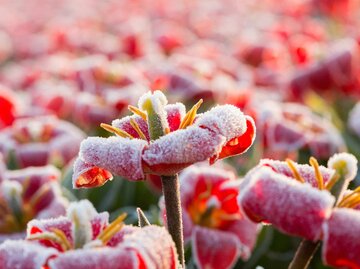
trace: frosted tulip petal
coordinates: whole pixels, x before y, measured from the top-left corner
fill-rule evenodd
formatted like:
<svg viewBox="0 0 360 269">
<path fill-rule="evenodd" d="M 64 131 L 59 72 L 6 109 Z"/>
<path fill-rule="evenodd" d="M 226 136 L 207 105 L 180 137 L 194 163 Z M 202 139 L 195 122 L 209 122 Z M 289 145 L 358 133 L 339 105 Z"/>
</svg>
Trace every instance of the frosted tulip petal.
<svg viewBox="0 0 360 269">
<path fill-rule="evenodd" d="M 245 186 L 245 188 L 239 198 L 240 204 L 247 215 L 251 220 L 259 222 L 263 221 L 271 223 L 280 230 L 286 233 L 301 236 L 310 240 L 318 240 L 321 233 L 321 227 L 330 214 L 335 198 L 329 192 L 316 189 L 305 183 L 305 184 L 292 180 L 285 176 L 276 173 L 268 167 L 262 167 L 245 180 L 249 181 Z"/>
<path fill-rule="evenodd" d="M 193 232 L 192 246 L 195 259 L 197 264 L 200 269 L 219 269 L 217 268 L 228 269 L 232 267 L 236 261 L 239 254 L 239 243 L 238 239 L 231 234 L 222 231 L 198 227 L 196 227 Z"/>
<path fill-rule="evenodd" d="M 46 264 L 47 260 L 51 257 L 58 254 L 56 250 L 52 248 L 46 248 L 42 246 L 32 242 L 22 241 L 5 241 L 0 247 L 0 268 L 8 269 L 37 269 L 42 268 L 43 265 Z"/>
<path fill-rule="evenodd" d="M 114 174 L 122 176 L 131 180 L 139 180 L 144 178 L 141 161 L 141 154 L 148 143 L 144 140 L 134 139 L 133 140 L 116 137 L 103 138 L 97 137 L 89 137 L 81 143 L 80 152 L 79 157 L 86 163 L 103 168 Z"/>
<path fill-rule="evenodd" d="M 184 130 L 179 130 L 162 137 L 152 143 L 144 152 L 143 159 L 150 168 L 154 174 L 167 175 L 171 175 L 177 173 L 182 169 L 196 162 L 207 160 L 209 158 L 220 151 L 225 141 L 225 137 L 218 135 L 214 135 L 211 131 L 194 126 L 191 126 Z"/>
<path fill-rule="evenodd" d="M 85 163 L 82 159 L 78 158 L 77 158 L 74 164 L 73 183 L 73 188 L 88 187 L 98 187 L 104 185 L 107 181 L 112 179 L 112 177 L 111 173 L 106 170 L 91 164 Z"/>
<path fill-rule="evenodd" d="M 212 131 L 215 133 L 226 137 L 226 143 L 232 139 L 240 136 L 246 132 L 246 120 L 244 115 L 241 110 L 234 106 L 230 105 L 221 105 L 213 108 L 209 111 L 199 116 L 199 118 L 195 121 L 194 125 L 202 127 Z"/>
<path fill-rule="evenodd" d="M 324 262 L 328 265 L 339 268 L 355 269 L 360 267 L 360 242 L 359 238 L 360 230 L 360 212 L 356 210 L 345 208 L 335 208 L 330 218 L 324 225 L 324 233 L 322 255 Z"/>
<path fill-rule="evenodd" d="M 122 248 L 113 248 L 105 247 L 100 249 L 87 249 L 75 250 L 67 252 L 52 260 L 50 260 L 49 265 L 51 269 L 70 269 L 75 268 L 79 269 L 98 268 L 106 268 L 121 269 L 138 268 L 138 264 L 136 255 L 135 251 L 129 251 Z"/>
</svg>

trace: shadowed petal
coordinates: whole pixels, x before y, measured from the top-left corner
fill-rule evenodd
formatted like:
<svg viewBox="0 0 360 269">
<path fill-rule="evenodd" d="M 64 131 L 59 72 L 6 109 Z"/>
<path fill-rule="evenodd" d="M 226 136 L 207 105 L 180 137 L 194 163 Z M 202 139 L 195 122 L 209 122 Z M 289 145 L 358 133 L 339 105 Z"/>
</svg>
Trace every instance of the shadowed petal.
<svg viewBox="0 0 360 269">
<path fill-rule="evenodd" d="M 242 247 L 241 248 L 240 257 L 244 260 L 246 260 L 250 258 L 251 252 L 253 249 L 256 243 L 257 235 L 260 227 L 256 224 L 248 219 L 244 214 L 240 219 L 233 222 L 230 226 L 226 228 L 226 231 L 231 232 L 236 235 L 239 240 Z"/>
<path fill-rule="evenodd" d="M 196 227 L 193 232 L 193 236 L 192 245 L 194 256 L 199 269 L 227 269 L 232 268 L 236 261 L 240 252 L 239 250 L 240 246 L 239 242 L 237 238 L 231 234 L 226 232 L 206 228 Z"/>
<path fill-rule="evenodd" d="M 91 164 L 85 163 L 82 159 L 78 158 L 77 158 L 74 164 L 73 183 L 73 188 L 85 188 L 98 187 L 104 185 L 107 181 L 112 179 L 113 177 L 111 173 L 106 170 Z"/>
</svg>

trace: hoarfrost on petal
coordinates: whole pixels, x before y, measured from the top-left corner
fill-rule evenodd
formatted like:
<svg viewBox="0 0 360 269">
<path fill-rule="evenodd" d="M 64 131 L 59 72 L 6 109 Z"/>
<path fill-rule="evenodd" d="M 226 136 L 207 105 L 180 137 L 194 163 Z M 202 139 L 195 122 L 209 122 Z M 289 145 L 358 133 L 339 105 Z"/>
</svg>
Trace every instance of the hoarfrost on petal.
<svg viewBox="0 0 360 269">
<path fill-rule="evenodd" d="M 238 108 L 232 105 L 219 105 L 199 116 L 199 118 L 195 121 L 194 125 L 209 129 L 210 130 L 225 137 L 227 141 L 240 136 L 246 131 L 246 120 L 244 115 L 242 111 Z"/>
<path fill-rule="evenodd" d="M 184 117 L 186 113 L 186 109 L 184 105 L 181 103 L 177 103 L 173 104 L 169 104 L 165 106 L 165 110 L 167 113 L 167 120 L 169 124 L 169 127 L 171 132 L 177 130 L 179 127 L 181 123 L 181 121 Z"/>
<path fill-rule="evenodd" d="M 338 268 L 347 268 L 349 269 L 358 268 L 360 261 L 359 248 L 360 250 L 360 213 L 359 211 L 347 208 L 335 208 L 331 216 L 328 221 L 323 224 L 323 242 L 322 253 L 323 261 L 328 265 Z"/>
<path fill-rule="evenodd" d="M 122 246 L 132 249 L 136 249 L 146 265 L 147 265 L 147 268 L 166 269 L 175 269 L 177 262 L 177 254 L 176 250 L 175 245 L 171 237 L 165 228 L 153 225 L 149 225 L 151 226 L 146 226 L 138 230 L 137 232 L 130 234 L 124 236 L 124 241 Z"/>
<path fill-rule="evenodd" d="M 79 157 L 85 162 L 89 164 L 104 168 L 110 172 L 132 180 L 137 180 L 145 178 L 142 168 L 142 162 L 141 155 L 144 148 L 148 145 L 147 141 L 136 139 L 131 140 L 129 139 L 117 137 L 102 138 L 98 137 L 89 137 L 81 143 Z"/>
<path fill-rule="evenodd" d="M 152 93 L 153 92 L 148 92 L 144 94 L 139 98 L 138 105 L 139 108 L 145 110 L 143 107 L 146 101 L 150 99 L 151 102 L 156 113 L 157 114 L 161 114 L 164 112 L 163 109 L 164 106 L 167 105 L 168 101 L 165 95 L 161 91 L 157 90 Z"/>
<path fill-rule="evenodd" d="M 262 167 L 245 179 L 247 182 L 239 196 L 239 202 L 243 210 L 251 220 L 259 222 L 263 221 L 271 223 L 280 230 L 286 233 L 304 237 L 310 240 L 318 240 L 321 233 L 321 226 L 330 215 L 335 199 L 328 191 L 314 188 L 309 184 L 304 184 L 294 180 L 291 180 L 286 176 L 276 173 L 268 167 Z"/>
<path fill-rule="evenodd" d="M 87 243 L 92 240 L 93 236 L 93 232 L 91 222 L 92 219 L 97 216 L 97 212 L 91 203 L 87 200 L 83 200 L 71 203 L 67 210 L 67 217 L 73 221 L 72 230 L 72 237 L 76 243 L 77 241 L 83 244 Z"/>
<path fill-rule="evenodd" d="M 276 172 L 286 176 L 293 179 L 294 178 L 293 174 L 291 170 L 286 162 L 268 159 L 262 159 L 259 166 L 268 166 L 272 168 Z M 318 184 L 315 175 L 315 171 L 313 167 L 309 165 L 305 164 L 295 164 L 295 165 L 298 170 L 300 175 L 305 181 L 306 182 L 310 184 L 314 187 L 318 187 Z M 320 172 L 323 177 L 324 183 L 325 184 L 329 181 L 334 174 L 335 172 L 334 170 L 323 166 L 320 166 Z M 257 168 L 253 169 L 256 170 Z"/>
<path fill-rule="evenodd" d="M 133 115 L 131 116 L 127 116 L 123 118 L 112 121 L 112 126 L 120 129 L 127 132 L 128 133 L 135 138 L 140 138 L 139 134 L 138 133 L 133 127 L 130 123 L 131 119 L 135 121 L 138 125 L 140 129 L 145 136 L 148 141 L 150 140 L 148 129 L 148 125 L 146 121 L 139 116 L 137 115 Z"/>
<path fill-rule="evenodd" d="M 135 268 L 139 268 L 138 258 L 136 256 L 136 252 L 131 250 L 127 250 L 123 248 L 117 248 L 103 247 L 101 248 L 89 248 L 85 249 L 68 251 L 64 253 L 55 259 L 49 260 L 49 267 L 52 269 L 66 269 L 75 268 L 79 269 L 100 268 L 124 269 Z"/>
<path fill-rule="evenodd" d="M 59 253 L 53 248 L 46 248 L 38 244 L 33 242 L 23 241 L 11 241 L 9 240 L 0 245 L 0 268 L 5 269 L 37 269 L 42 268 L 49 258 Z"/>
<path fill-rule="evenodd" d="M 225 142 L 225 137 L 219 135 L 215 135 L 207 129 L 203 129 L 195 126 L 191 126 L 186 129 L 174 132 L 160 138 L 149 145 L 148 149 L 144 150 L 143 159 L 148 165 L 167 164 L 191 164 L 196 162 L 203 161 L 218 153 L 221 150 L 222 146 Z"/>
</svg>

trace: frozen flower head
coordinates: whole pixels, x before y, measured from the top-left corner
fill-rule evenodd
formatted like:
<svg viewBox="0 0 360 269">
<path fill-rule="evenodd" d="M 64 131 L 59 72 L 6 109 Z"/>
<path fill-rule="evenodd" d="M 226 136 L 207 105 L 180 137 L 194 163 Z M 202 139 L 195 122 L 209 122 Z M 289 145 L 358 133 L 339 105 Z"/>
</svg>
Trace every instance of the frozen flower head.
<svg viewBox="0 0 360 269">
<path fill-rule="evenodd" d="M 134 115 L 113 121 L 112 125 L 102 124 L 103 128 L 116 134 L 116 136 L 107 138 L 93 137 L 88 138 L 82 142 L 78 159 L 76 161 L 74 167 L 73 183 L 74 187 L 91 187 L 100 186 L 112 178 L 111 174 L 116 174 L 132 180 L 144 179 L 145 174 L 168 175 L 174 175 L 191 164 L 209 159 L 211 164 L 216 160 L 243 153 L 251 146 L 255 137 L 255 127 L 252 118 L 243 114 L 238 108 L 230 105 L 218 106 L 203 114 L 197 115 L 197 111 L 203 100 L 201 100 L 191 109 L 186 114 L 184 105 L 180 103 L 172 104 L 167 104 L 167 100 L 163 93 L 157 90 L 153 93 L 147 93 L 139 99 L 139 107 L 129 106 Z"/>
<path fill-rule="evenodd" d="M 202 269 L 207 268 L 231 268 L 240 256 L 244 260 L 249 258 L 256 241 L 258 229 L 258 225 L 250 221 L 242 212 L 237 202 L 237 197 L 239 193 L 238 182 L 233 173 L 227 170 L 218 168 L 195 167 L 186 168 L 180 175 L 182 211 L 183 213 L 184 233 L 185 241 L 192 244 L 192 250 L 197 266 Z M 160 205 L 165 214 L 164 204 L 161 201 Z"/>
<path fill-rule="evenodd" d="M 112 222 L 108 221 L 108 212 L 98 213 L 87 199 L 71 204 L 67 212 L 67 216 L 54 219 L 40 220 L 33 220 L 28 224 L 26 241 L 7 241 L 0 246 L 0 268 L 4 268 L 5 264 L 10 268 L 15 265 L 21 268 L 37 269 L 41 268 L 58 269 L 67 269 L 76 268 L 80 269 L 97 268 L 131 269 L 140 268 L 176 269 L 177 263 L 177 258 L 175 246 L 168 232 L 163 228 L 151 225 L 143 228 L 124 225 L 125 214 L 121 215 Z M 15 251 L 23 254 L 20 256 L 14 255 Z"/>
<path fill-rule="evenodd" d="M 4 172 L 3 179 L 0 179 L 0 241 L 9 238 L 20 237 L 24 236 L 27 223 L 34 218 L 44 218 L 55 217 L 64 214 L 67 204 L 67 200 L 61 195 L 60 188 L 57 181 L 60 176 L 60 172 L 54 167 L 50 166 L 44 167 L 36 167 Z"/>
<path fill-rule="evenodd" d="M 335 199 L 329 192 L 333 187 L 336 180 L 337 176 L 334 170 L 319 165 L 313 156 L 310 160 L 310 165 L 305 164 L 301 165 L 289 160 L 285 162 L 265 159 L 261 161 L 259 165 L 249 172 L 246 176 L 243 183 L 243 190 L 239 197 L 239 202 L 243 210 L 252 221 L 270 223 L 283 232 L 294 235 L 303 237 L 310 240 L 318 240 L 321 235 L 321 229 L 322 225 L 330 215 Z"/>
<path fill-rule="evenodd" d="M 4 156 L 7 162 L 15 161 L 16 165 L 22 168 L 32 166 L 42 166 L 48 164 L 53 164 L 57 166 L 62 167 L 68 163 L 76 154 L 78 150 L 80 142 L 84 137 L 84 133 L 73 125 L 67 122 L 63 121 L 51 116 L 38 116 L 40 117 L 24 118 L 16 120 L 12 126 L 5 129 L 0 132 L 0 151 Z"/>
<path fill-rule="evenodd" d="M 271 153 L 275 151 L 282 152 L 291 152 L 301 150 L 309 150 L 314 157 L 321 159 L 328 159 L 333 154 L 344 148 L 344 143 L 338 130 L 326 119 L 315 114 L 305 106 L 297 104 L 289 103 L 282 104 L 273 102 L 268 102 L 259 107 L 258 125 L 265 148 Z"/>
</svg>

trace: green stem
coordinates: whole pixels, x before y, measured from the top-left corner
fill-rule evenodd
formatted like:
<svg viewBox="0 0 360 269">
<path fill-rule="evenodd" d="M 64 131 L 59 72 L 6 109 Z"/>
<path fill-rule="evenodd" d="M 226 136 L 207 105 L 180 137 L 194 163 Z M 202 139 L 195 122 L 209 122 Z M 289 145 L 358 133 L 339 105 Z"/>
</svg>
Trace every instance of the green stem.
<svg viewBox="0 0 360 269">
<path fill-rule="evenodd" d="M 293 259 L 288 268 L 289 269 L 307 269 L 316 251 L 320 245 L 320 241 L 315 242 L 308 240 L 304 239 L 299 246 Z"/>
<path fill-rule="evenodd" d="M 174 241 L 182 268 L 185 268 L 184 250 L 183 233 L 182 216 L 180 196 L 180 187 L 179 180 L 177 174 L 172 176 L 161 176 L 162 185 L 165 202 L 167 225 L 168 230 Z"/>
</svg>

